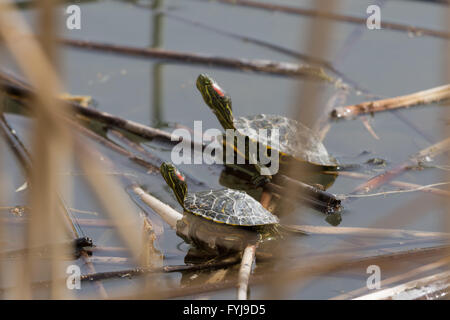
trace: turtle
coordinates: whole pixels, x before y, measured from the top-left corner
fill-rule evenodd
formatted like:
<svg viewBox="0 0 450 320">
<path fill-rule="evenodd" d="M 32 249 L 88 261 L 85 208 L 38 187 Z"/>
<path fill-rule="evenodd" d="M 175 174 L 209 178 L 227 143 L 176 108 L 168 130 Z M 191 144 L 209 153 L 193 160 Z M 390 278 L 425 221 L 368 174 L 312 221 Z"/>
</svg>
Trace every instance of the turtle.
<svg viewBox="0 0 450 320">
<path fill-rule="evenodd" d="M 237 136 L 241 136 L 248 137 L 249 141 L 255 142 L 274 152 L 278 153 L 281 166 L 293 160 L 296 162 L 310 165 L 328 170 L 333 170 L 338 167 L 338 163 L 333 157 L 329 155 L 325 147 L 315 132 L 303 124 L 295 120 L 280 115 L 262 114 L 250 116 L 238 117 L 233 116 L 231 97 L 220 87 L 216 81 L 206 74 L 200 74 L 197 79 L 196 86 L 202 96 L 204 101 L 216 116 L 224 130 L 235 130 Z M 279 139 L 270 139 L 274 134 L 274 129 L 278 129 Z M 244 157 L 248 160 L 248 150 L 246 150 Z M 234 151 L 239 152 L 234 143 L 233 143 Z M 265 133 L 260 129 L 266 129 Z M 258 175 L 252 178 L 258 179 Z M 225 145 L 230 142 L 224 141 Z M 260 167 L 256 166 L 259 172 Z"/>
<path fill-rule="evenodd" d="M 160 173 L 168 185 L 172 190 L 178 202 L 184 210 L 184 212 L 198 216 L 214 222 L 231 226 L 255 228 L 259 230 L 264 229 L 264 227 L 275 226 L 279 224 L 279 218 L 266 209 L 257 201 L 246 193 L 242 191 L 227 188 L 216 190 L 201 191 L 194 193 L 188 193 L 186 180 L 184 175 L 171 162 L 164 162 L 160 167 Z"/>
</svg>

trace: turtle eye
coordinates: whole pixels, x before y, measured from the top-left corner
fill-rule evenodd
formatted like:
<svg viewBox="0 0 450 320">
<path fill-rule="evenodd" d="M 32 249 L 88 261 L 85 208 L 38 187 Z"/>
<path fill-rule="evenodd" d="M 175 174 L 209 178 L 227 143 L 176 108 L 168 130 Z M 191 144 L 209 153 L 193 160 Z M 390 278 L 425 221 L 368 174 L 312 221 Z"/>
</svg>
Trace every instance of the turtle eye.
<svg viewBox="0 0 450 320">
<path fill-rule="evenodd" d="M 222 97 L 224 97 L 225 94 L 224 93 L 222 89 L 215 83 L 214 84 L 213 82 L 212 87 L 217 94 Z"/>
</svg>

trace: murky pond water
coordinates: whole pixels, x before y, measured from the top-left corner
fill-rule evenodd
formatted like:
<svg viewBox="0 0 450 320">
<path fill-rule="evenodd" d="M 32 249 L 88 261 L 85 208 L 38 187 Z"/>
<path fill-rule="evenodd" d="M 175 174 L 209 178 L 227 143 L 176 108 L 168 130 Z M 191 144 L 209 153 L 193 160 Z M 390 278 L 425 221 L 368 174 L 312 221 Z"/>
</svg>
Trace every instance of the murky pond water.
<svg viewBox="0 0 450 320">
<path fill-rule="evenodd" d="M 202 121 L 203 130 L 220 127 L 216 118 L 205 105 L 195 86 L 197 75 L 206 72 L 215 78 L 232 97 L 234 113 L 239 116 L 263 113 L 291 116 L 294 109 L 303 107 L 296 102 L 298 87 L 312 79 L 287 77 L 113 54 L 63 46 L 61 50 L 65 90 L 71 94 L 92 96 L 98 109 L 131 120 L 170 131 L 177 127 L 194 127 L 194 121 Z M 173 15 L 167 15 L 143 8 L 144 1 L 80 1 L 82 16 L 82 30 L 67 30 L 61 18 L 61 37 L 138 47 L 158 47 L 170 50 L 235 58 L 269 59 L 275 61 L 299 62 L 295 58 L 250 42 L 228 37 L 178 19 L 174 15 L 194 20 L 231 32 L 267 41 L 304 54 L 310 18 L 200 0 L 161 0 L 157 6 Z M 434 87 L 443 84 L 444 39 L 426 36 L 411 36 L 404 32 L 385 30 L 370 31 L 364 26 L 336 22 L 332 31 L 330 49 L 322 58 L 332 61 L 337 69 L 354 82 L 374 94 L 385 97 L 396 96 Z M 360 119 L 332 122 L 324 143 L 329 152 L 342 163 L 363 163 L 372 157 L 386 160 L 386 166 L 364 166 L 360 172 L 373 176 L 402 162 L 420 150 L 442 139 L 442 128 L 445 123 L 443 105 L 432 104 L 425 106 L 377 114 L 366 117 L 379 139 L 373 137 Z M 412 192 L 362 198 L 344 204 L 339 227 L 366 227 L 397 228 L 445 232 L 444 217 L 447 213 L 438 196 L 428 193 Z M 442 6 L 426 2 L 378 1 L 382 8 L 382 19 L 440 30 L 445 30 Z M 362 266 L 349 276 L 336 274 L 318 278 L 292 293 L 288 298 L 329 298 L 366 285 L 366 267 Z M 118 172 L 133 175 L 150 193 L 179 210 L 175 197 L 158 174 L 151 174 L 97 143 L 97 148 L 112 159 Z M 78 167 L 70 172 L 65 173 L 73 182 L 73 195 L 69 205 L 78 210 L 74 215 L 83 219 L 104 219 L 103 210 L 87 186 Z M 190 247 L 155 214 L 149 218 L 164 231 L 158 242 L 166 265 L 183 265 Z M 25 192 L 13 192 L 24 183 L 24 177 L 12 154 L 4 153 L 2 161 L 9 178 L 5 207 L 24 204 L 26 199 Z M 323 213 L 302 205 L 296 205 L 288 223 L 330 227 L 330 220 Z M 221 170 L 207 165 L 181 165 L 180 169 L 214 189 L 221 187 Z M 422 170 L 409 170 L 398 178 L 403 181 L 422 185 L 445 181 L 445 169 L 433 167 Z M 317 252 L 339 247 L 341 240 L 335 237 L 312 236 L 295 239 L 294 248 Z M 98 247 L 123 246 L 110 228 L 82 226 L 83 232 L 92 238 Z M 29 145 L 27 135 L 31 120 L 21 115 L 21 107 L 11 102 L 7 119 Z M 213 274 L 208 273 L 195 280 L 190 274 L 173 273 L 162 280 L 167 284 L 213 282 Z M 349 193 L 364 180 L 339 176 L 328 191 L 337 194 Z M 339 12 L 365 17 L 367 6 L 374 1 L 341 1 Z M 150 141 L 137 140 L 149 151 L 166 160 L 170 159 L 170 147 Z M 104 281 L 106 289 L 124 294 L 140 280 L 120 280 Z M 106 263 L 98 261 L 95 265 L 97 271 L 119 270 L 131 266 L 125 262 Z M 2 49 L 0 58 L 2 69 L 20 74 L 11 57 Z M 331 84 L 320 84 L 321 100 L 325 104 L 338 91 Z M 313 7 L 313 1 L 266 1 L 260 2 Z M 235 298 L 235 290 L 206 293 L 209 298 Z M 351 105 L 368 99 L 351 91 L 345 102 Z M 22 9 L 30 23 L 35 23 L 35 10 L 23 4 Z M 421 263 L 410 261 L 387 270 L 393 274 L 400 268 L 411 268 Z M 94 287 L 84 287 L 79 296 L 94 296 Z M 261 297 L 265 291 L 254 287 L 251 298 Z M 255 273 L 276 272 L 276 268 L 257 268 Z M 386 185 L 377 191 L 395 190 L 394 186 Z M 93 257 L 120 254 L 100 252 Z M 431 165 L 443 162 L 436 159 Z"/>
</svg>

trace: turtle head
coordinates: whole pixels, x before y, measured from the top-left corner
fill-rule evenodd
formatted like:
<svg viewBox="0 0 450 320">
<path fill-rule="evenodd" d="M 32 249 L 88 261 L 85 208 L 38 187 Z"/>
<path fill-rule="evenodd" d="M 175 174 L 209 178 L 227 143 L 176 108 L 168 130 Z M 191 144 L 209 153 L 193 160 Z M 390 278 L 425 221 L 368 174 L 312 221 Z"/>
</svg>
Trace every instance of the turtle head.
<svg viewBox="0 0 450 320">
<path fill-rule="evenodd" d="M 171 163 L 164 162 L 160 167 L 160 172 L 163 177 L 168 185 L 170 186 L 174 193 L 180 205 L 184 208 L 184 201 L 187 194 L 187 184 L 184 175 Z"/>
<path fill-rule="evenodd" d="M 202 96 L 205 102 L 212 110 L 221 124 L 224 129 L 234 129 L 232 109 L 232 104 L 231 97 L 218 85 L 216 81 L 209 76 L 205 74 L 200 74 L 197 79 L 196 85 Z"/>
</svg>

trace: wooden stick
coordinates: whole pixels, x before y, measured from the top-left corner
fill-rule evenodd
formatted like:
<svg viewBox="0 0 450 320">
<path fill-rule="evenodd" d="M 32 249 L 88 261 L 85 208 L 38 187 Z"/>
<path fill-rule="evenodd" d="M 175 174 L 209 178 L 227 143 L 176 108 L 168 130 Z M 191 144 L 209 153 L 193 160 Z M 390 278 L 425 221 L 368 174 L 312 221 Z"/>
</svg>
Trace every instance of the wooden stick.
<svg viewBox="0 0 450 320">
<path fill-rule="evenodd" d="M 298 64 L 287 62 L 280 62 L 257 59 L 247 59 L 239 58 L 237 59 L 193 53 L 172 51 L 155 48 L 142 48 L 103 43 L 93 42 L 81 40 L 61 39 L 61 43 L 68 46 L 91 50 L 104 51 L 113 53 L 174 61 L 185 63 L 213 66 L 249 71 L 288 76 L 306 76 L 332 83 L 337 82 L 334 78 L 326 74 L 322 68 L 303 64 Z"/>
<path fill-rule="evenodd" d="M 243 254 L 238 278 L 237 299 L 240 300 L 247 300 L 248 285 L 252 268 L 253 262 L 255 258 L 256 250 L 256 245 L 248 245 L 245 249 Z"/>
<path fill-rule="evenodd" d="M 385 239 L 386 238 L 404 239 L 407 238 L 438 238 L 445 239 L 450 238 L 450 233 L 440 232 L 431 232 L 411 230 L 399 229 L 364 228 L 362 227 L 339 227 L 323 226 L 301 225 L 282 225 L 285 227 L 294 230 L 303 232 L 309 235 L 344 235 L 349 236 L 372 237 Z"/>
<path fill-rule="evenodd" d="M 261 9 L 271 11 L 276 11 L 291 14 L 322 18 L 345 22 L 362 25 L 366 25 L 367 19 L 366 17 L 363 18 L 352 16 L 335 13 L 314 10 L 275 4 L 264 3 L 250 0 L 216 0 L 216 1 L 227 4 L 238 5 Z M 398 23 L 381 20 L 381 28 L 399 31 L 403 31 L 417 35 L 426 35 L 446 39 L 450 39 L 450 33 L 445 31 L 441 31 L 425 28 L 405 25 Z"/>
<path fill-rule="evenodd" d="M 445 190 L 440 189 L 431 187 L 427 188 L 423 188 L 424 186 L 412 183 L 402 181 L 394 180 L 388 182 L 390 185 L 402 188 L 411 189 L 416 189 L 421 188 L 420 191 L 430 193 L 441 196 L 448 197 L 450 196 L 450 192 Z M 339 171 L 339 175 L 342 176 L 357 179 L 369 179 L 372 177 L 369 175 L 356 172 Z M 337 173 L 332 171 L 328 171 L 324 174 L 329 174 L 334 175 Z"/>
<path fill-rule="evenodd" d="M 352 105 L 344 107 L 338 107 L 331 111 L 331 117 L 339 119 L 342 118 L 350 118 L 358 115 L 391 110 L 409 107 L 415 105 L 429 104 L 429 103 L 442 101 L 450 98 L 450 84 L 429 89 L 417 92 L 412 94 L 391 98 L 373 101 L 364 102 L 356 105 Z"/>
<path fill-rule="evenodd" d="M 135 185 L 130 188 L 136 195 L 140 197 L 141 201 L 142 201 L 158 214 L 172 229 L 177 230 L 177 222 L 183 218 L 182 214 L 172 208 L 158 199 L 145 192 L 141 187 Z"/>
<path fill-rule="evenodd" d="M 398 299 L 405 300 L 413 300 L 433 298 L 436 299 L 444 296 L 448 296 L 448 291 L 450 287 L 450 271 L 447 271 L 410 281 L 394 287 L 358 297 L 353 300 L 394 300 Z"/>
<path fill-rule="evenodd" d="M 356 187 L 350 194 L 351 195 L 353 194 L 366 193 L 377 188 L 386 183 L 392 180 L 401 174 L 411 166 L 415 165 L 427 157 L 434 157 L 449 150 L 450 148 L 450 137 L 437 143 L 422 150 L 410 157 L 411 158 L 393 168 L 373 177 L 364 183 Z M 347 201 L 351 201 L 348 198 Z"/>
<path fill-rule="evenodd" d="M 407 272 L 404 272 L 398 275 L 385 279 L 380 282 L 380 287 L 384 288 L 389 285 L 412 277 L 425 272 L 428 272 L 449 264 L 450 262 L 450 257 L 446 257 L 439 260 L 429 264 L 415 268 Z M 359 296 L 368 291 L 367 286 L 361 288 L 335 297 L 330 300 L 339 300 L 350 299 Z"/>
</svg>

